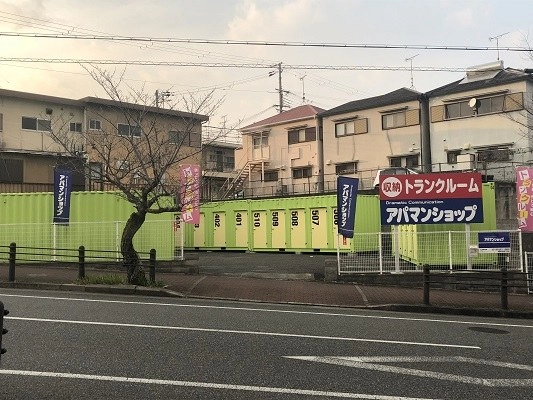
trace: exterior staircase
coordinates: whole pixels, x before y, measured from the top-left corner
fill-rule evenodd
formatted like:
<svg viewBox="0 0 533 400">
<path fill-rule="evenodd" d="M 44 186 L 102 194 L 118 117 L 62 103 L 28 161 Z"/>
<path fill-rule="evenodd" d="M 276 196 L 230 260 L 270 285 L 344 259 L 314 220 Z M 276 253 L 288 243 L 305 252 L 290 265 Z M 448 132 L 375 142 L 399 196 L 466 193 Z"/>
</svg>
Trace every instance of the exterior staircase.
<svg viewBox="0 0 533 400">
<path fill-rule="evenodd" d="M 220 190 L 221 195 L 220 198 L 223 199 L 234 198 L 237 193 L 242 189 L 245 181 L 255 169 L 261 166 L 261 161 L 248 161 L 245 165 L 238 173 L 235 177 L 228 178 L 222 186 Z"/>
</svg>

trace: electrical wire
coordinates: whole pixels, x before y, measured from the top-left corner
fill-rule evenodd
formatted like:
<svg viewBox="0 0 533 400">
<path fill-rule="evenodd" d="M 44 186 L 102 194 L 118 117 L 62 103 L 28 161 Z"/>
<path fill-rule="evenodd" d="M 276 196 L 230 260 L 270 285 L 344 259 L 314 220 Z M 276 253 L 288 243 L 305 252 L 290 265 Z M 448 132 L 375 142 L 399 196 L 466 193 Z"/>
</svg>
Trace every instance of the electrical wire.
<svg viewBox="0 0 533 400">
<path fill-rule="evenodd" d="M 9 32 L 0 32 L 0 37 L 15 37 L 36 38 L 59 39 L 82 40 L 98 40 L 153 43 L 177 43 L 200 44 L 225 45 L 268 46 L 297 47 L 343 48 L 378 49 L 402 49 L 425 50 L 443 50 L 466 51 L 486 51 L 493 50 L 517 52 L 530 52 L 531 49 L 524 47 L 504 47 L 482 46 L 469 46 L 418 44 L 380 44 L 330 43 L 308 42 L 276 41 L 253 41 L 212 39 L 145 37 L 112 35 L 80 34 L 57 34 L 35 33 Z"/>
</svg>

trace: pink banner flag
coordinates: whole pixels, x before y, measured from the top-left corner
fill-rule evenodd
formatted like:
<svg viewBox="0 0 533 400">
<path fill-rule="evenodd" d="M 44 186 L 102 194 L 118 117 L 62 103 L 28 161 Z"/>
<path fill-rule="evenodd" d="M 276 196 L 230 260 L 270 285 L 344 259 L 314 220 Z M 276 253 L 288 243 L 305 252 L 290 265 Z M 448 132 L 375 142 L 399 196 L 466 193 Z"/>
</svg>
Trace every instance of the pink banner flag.
<svg viewBox="0 0 533 400">
<path fill-rule="evenodd" d="M 529 232 L 533 232 L 533 204 L 532 200 L 533 194 L 533 168 L 527 167 L 516 167 L 516 188 L 517 204 L 518 216 L 517 214 L 519 230 Z"/>
<path fill-rule="evenodd" d="M 181 218 L 184 223 L 199 224 L 200 220 L 200 194 L 201 176 L 200 165 L 182 165 L 180 168 L 181 194 Z"/>
</svg>

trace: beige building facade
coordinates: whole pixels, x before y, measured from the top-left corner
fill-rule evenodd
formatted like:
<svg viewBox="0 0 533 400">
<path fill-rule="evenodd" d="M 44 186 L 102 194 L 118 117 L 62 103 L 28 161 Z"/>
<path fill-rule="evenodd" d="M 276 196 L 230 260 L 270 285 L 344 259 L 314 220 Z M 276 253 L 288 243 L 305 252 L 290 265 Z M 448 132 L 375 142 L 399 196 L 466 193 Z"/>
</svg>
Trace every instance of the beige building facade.
<svg viewBox="0 0 533 400">
<path fill-rule="evenodd" d="M 73 190 L 105 190 L 113 188 L 105 184 L 104 175 L 111 171 L 114 175 L 122 170 L 129 173 L 124 182 L 134 183 L 154 173 L 152 160 L 156 160 L 164 165 L 165 160 L 179 160 L 167 170 L 163 180 L 174 181 L 178 179 L 179 164 L 202 164 L 201 147 L 202 123 L 209 119 L 203 115 L 89 97 L 77 100 L 0 89 L 0 189 L 4 192 L 53 191 L 54 169 L 60 166 L 73 171 Z M 143 157 L 133 156 L 136 150 L 148 155 L 141 161 Z"/>
</svg>

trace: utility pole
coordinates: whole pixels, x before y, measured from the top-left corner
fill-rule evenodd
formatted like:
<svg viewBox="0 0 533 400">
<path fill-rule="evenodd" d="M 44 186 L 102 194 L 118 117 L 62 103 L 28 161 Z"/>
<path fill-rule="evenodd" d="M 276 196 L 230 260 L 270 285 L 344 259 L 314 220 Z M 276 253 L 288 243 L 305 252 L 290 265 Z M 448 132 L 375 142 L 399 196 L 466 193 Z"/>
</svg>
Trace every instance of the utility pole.
<svg viewBox="0 0 533 400">
<path fill-rule="evenodd" d="M 164 103 L 166 98 L 168 98 L 173 95 L 174 95 L 174 93 L 167 90 L 165 91 L 159 92 L 161 91 L 157 90 L 155 92 L 155 103 L 157 108 L 162 107 L 164 107 Z"/>
</svg>

